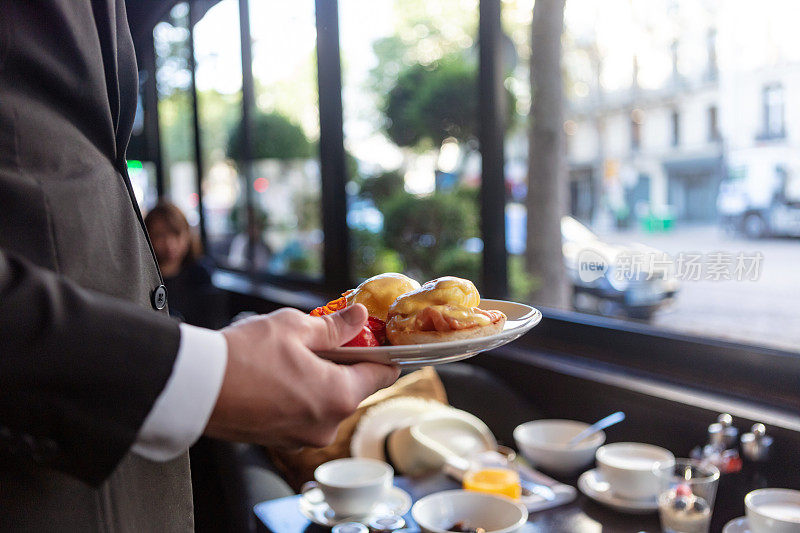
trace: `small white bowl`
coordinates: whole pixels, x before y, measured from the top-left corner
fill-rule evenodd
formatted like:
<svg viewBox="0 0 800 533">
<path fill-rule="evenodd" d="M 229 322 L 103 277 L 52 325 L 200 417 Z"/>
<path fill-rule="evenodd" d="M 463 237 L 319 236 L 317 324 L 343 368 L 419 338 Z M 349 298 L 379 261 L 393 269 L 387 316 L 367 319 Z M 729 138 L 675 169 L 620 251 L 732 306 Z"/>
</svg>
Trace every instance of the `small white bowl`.
<svg viewBox="0 0 800 533">
<path fill-rule="evenodd" d="M 745 498 L 746 513 L 749 526 L 753 533 L 800 533 L 800 491 L 789 489 L 766 488 L 753 491 L 747 494 Z"/>
<path fill-rule="evenodd" d="M 528 511 L 523 505 L 506 497 L 484 493 L 464 490 L 451 490 L 432 494 L 421 499 L 414 504 L 411 510 L 412 516 L 424 533 L 447 533 L 456 522 L 464 522 L 472 527 L 481 527 L 488 533 L 514 533 L 520 531 L 528 518 Z"/>
<path fill-rule="evenodd" d="M 589 465 L 594 459 L 596 450 L 606 441 L 606 435 L 602 430 L 571 448 L 567 448 L 566 443 L 571 439 L 587 428 L 589 424 L 577 421 L 550 419 L 526 422 L 516 427 L 513 434 L 519 451 L 536 466 L 553 473 L 567 475 L 576 474 Z"/>
</svg>

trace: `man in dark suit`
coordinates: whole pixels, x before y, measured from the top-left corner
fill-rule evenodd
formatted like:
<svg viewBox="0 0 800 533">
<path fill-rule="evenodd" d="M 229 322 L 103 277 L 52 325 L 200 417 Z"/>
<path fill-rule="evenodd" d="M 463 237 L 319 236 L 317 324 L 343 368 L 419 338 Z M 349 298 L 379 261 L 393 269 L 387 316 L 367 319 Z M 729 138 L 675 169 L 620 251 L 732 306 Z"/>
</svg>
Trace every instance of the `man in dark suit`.
<svg viewBox="0 0 800 533">
<path fill-rule="evenodd" d="M 292 445 L 321 445 L 332 438 L 338 421 L 354 410 L 359 400 L 396 379 L 397 369 L 375 364 L 337 365 L 316 357 L 312 351 L 339 345 L 355 335 L 367 318 L 362 306 L 318 320 L 288 309 L 256 318 L 219 332 L 177 324 L 166 315 L 166 295 L 126 173 L 125 154 L 135 110 L 138 75 L 123 0 L 4 0 L 0 5 L 0 529 L 40 531 L 183 531 L 192 529 L 192 501 L 186 449 L 202 434 L 231 440 Z"/>
</svg>

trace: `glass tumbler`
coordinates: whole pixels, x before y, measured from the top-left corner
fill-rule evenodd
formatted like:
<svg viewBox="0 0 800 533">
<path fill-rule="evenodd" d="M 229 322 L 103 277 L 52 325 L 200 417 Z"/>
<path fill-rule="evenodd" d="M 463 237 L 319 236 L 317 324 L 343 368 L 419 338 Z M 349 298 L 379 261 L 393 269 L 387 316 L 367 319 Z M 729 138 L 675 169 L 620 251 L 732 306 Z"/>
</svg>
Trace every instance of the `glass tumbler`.
<svg viewBox="0 0 800 533">
<path fill-rule="evenodd" d="M 708 533 L 719 480 L 720 472 L 715 466 L 692 459 L 676 459 L 674 464 L 654 466 L 654 471 L 660 482 L 658 501 L 659 514 L 663 531 L 667 533 Z"/>
</svg>

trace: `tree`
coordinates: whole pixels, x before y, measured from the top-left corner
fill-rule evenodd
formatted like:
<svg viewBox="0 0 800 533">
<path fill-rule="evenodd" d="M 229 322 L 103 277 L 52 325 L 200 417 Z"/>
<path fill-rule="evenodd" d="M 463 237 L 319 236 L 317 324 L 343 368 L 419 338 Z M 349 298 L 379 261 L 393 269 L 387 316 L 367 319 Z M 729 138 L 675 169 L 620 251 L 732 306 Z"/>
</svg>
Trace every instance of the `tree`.
<svg viewBox="0 0 800 533">
<path fill-rule="evenodd" d="M 278 113 L 257 113 L 253 120 L 253 159 L 293 159 L 310 157 L 312 153 L 312 145 L 307 138 L 301 127 L 293 123 L 286 117 Z M 239 162 L 243 157 L 243 130 L 241 122 L 230 131 L 227 150 L 228 157 Z"/>
<path fill-rule="evenodd" d="M 396 194 L 404 192 L 404 177 L 399 171 L 388 171 L 373 177 L 360 179 L 359 196 L 372 200 L 374 204 L 380 208 L 389 199 Z"/>
<path fill-rule="evenodd" d="M 445 256 L 449 256 L 445 263 L 450 264 L 455 262 L 457 251 L 466 239 L 476 236 L 477 218 L 477 206 L 463 194 L 452 191 L 419 198 L 404 192 L 397 193 L 387 201 L 382 209 L 384 216 L 383 239 L 386 246 L 399 254 L 408 271 L 422 279 L 429 279 L 435 276 L 449 273 L 437 269 L 445 268 L 442 262 Z"/>
<path fill-rule="evenodd" d="M 562 255 L 561 218 L 566 212 L 566 169 L 564 149 L 563 116 L 564 101 L 561 58 L 565 0 L 538 0 L 534 3 L 531 39 L 531 79 L 533 99 L 531 111 L 529 142 L 529 168 L 528 175 L 526 268 L 539 282 L 532 295 L 536 303 L 550 307 L 567 308 L 569 301 L 569 288 L 566 280 Z"/>
<path fill-rule="evenodd" d="M 452 137 L 465 143 L 477 138 L 477 111 L 478 107 L 477 68 L 461 54 L 452 54 L 427 66 L 420 63 L 412 65 L 401 72 L 395 84 L 388 94 L 384 106 L 384 113 L 387 119 L 386 131 L 391 140 L 399 146 L 414 147 L 426 142 L 438 148 L 446 138 Z M 513 121 L 516 102 L 512 94 L 507 92 L 508 108 L 507 119 L 509 123 Z"/>
</svg>

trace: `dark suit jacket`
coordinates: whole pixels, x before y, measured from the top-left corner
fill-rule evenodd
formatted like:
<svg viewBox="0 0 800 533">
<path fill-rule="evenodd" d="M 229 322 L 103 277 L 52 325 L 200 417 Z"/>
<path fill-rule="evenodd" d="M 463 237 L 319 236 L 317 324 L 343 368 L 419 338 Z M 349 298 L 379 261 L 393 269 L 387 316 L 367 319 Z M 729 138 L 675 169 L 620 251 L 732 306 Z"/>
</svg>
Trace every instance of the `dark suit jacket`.
<svg viewBox="0 0 800 533">
<path fill-rule="evenodd" d="M 166 531 L 191 529 L 191 491 L 186 457 L 167 463 L 153 463 L 127 453 L 151 407 L 169 379 L 179 343 L 178 324 L 151 304 L 151 294 L 162 282 L 126 175 L 125 154 L 136 105 L 137 71 L 123 0 L 3 0 L 0 4 L 0 529 L 51 531 L 94 530 Z"/>
</svg>

